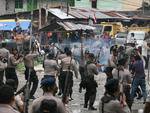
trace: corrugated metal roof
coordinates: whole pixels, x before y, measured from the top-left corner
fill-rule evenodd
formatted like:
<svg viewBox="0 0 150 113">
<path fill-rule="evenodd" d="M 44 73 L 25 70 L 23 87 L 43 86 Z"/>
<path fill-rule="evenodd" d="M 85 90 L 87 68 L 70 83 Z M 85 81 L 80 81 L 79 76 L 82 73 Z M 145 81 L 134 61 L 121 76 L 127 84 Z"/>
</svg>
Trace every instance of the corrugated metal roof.
<svg viewBox="0 0 150 113">
<path fill-rule="evenodd" d="M 71 8 L 71 11 L 69 13 L 73 16 L 77 18 L 82 18 L 84 15 L 84 18 L 87 18 L 92 17 L 92 19 L 94 14 L 96 15 L 94 16 L 98 19 L 115 19 L 113 18 L 119 19 L 117 18 L 122 19 L 131 19 L 127 17 L 126 16 L 113 11 L 107 11 L 107 12 L 99 10 L 100 9 L 93 9 L 79 8 Z M 76 12 L 78 15 L 71 14 L 73 13 L 71 12 Z"/>
<path fill-rule="evenodd" d="M 72 8 L 70 12 L 69 13 L 73 16 L 77 18 L 83 18 L 88 19 L 89 18 L 93 18 L 94 16 L 94 14 L 97 19 L 102 19 L 113 18 L 110 16 L 106 15 L 102 13 L 98 10 L 94 9 L 90 9 L 80 8 Z"/>
<path fill-rule="evenodd" d="M 93 30 L 96 28 L 88 25 L 81 24 L 77 24 L 69 22 L 56 22 L 66 30 L 69 31 L 82 30 L 80 29 L 85 30 Z"/>
<path fill-rule="evenodd" d="M 117 18 L 122 19 L 130 19 L 128 18 L 127 17 L 116 12 L 111 11 L 107 12 L 102 11 L 97 9 L 93 9 L 81 8 L 70 8 L 69 12 L 69 16 L 67 16 L 66 9 L 63 10 L 55 8 L 50 8 L 48 11 L 52 13 L 54 15 L 61 19 L 74 19 L 76 18 L 81 19 L 85 19 L 94 18 L 95 15 L 96 19 L 119 19 Z"/>
<path fill-rule="evenodd" d="M 74 17 L 70 15 L 67 16 L 67 13 L 63 12 L 61 9 L 55 8 L 51 8 L 47 10 L 52 13 L 54 15 L 61 19 L 74 19 Z"/>
</svg>

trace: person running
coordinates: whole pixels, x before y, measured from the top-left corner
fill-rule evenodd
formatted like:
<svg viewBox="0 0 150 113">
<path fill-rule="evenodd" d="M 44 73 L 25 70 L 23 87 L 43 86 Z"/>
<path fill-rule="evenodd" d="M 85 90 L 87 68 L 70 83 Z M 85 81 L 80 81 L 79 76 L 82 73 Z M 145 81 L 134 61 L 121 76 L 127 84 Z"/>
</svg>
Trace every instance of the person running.
<svg viewBox="0 0 150 113">
<path fill-rule="evenodd" d="M 57 112 L 58 113 L 67 113 L 66 110 L 65 106 L 62 101 L 58 98 L 54 96 L 56 94 L 57 90 L 56 81 L 54 77 L 48 76 L 44 76 L 41 81 L 41 87 L 43 91 L 43 96 L 40 97 L 34 100 L 31 107 L 31 112 L 29 113 L 40 113 L 38 112 L 42 109 L 48 109 L 49 112 L 50 110 L 54 112 L 52 113 L 54 113 L 56 108 Z M 51 106 L 48 108 L 45 107 L 47 106 Z M 45 106 L 42 105 L 44 104 L 47 105 Z M 52 106 L 54 107 L 51 107 Z"/>
<path fill-rule="evenodd" d="M 146 85 L 145 77 L 145 73 L 143 61 L 140 55 L 141 54 L 137 54 L 135 57 L 135 63 L 133 65 L 133 69 L 135 74 L 134 77 L 131 89 L 131 98 L 134 102 L 134 97 L 138 87 L 139 85 L 141 87 L 143 96 L 143 104 L 145 104 L 147 96 Z"/>
</svg>

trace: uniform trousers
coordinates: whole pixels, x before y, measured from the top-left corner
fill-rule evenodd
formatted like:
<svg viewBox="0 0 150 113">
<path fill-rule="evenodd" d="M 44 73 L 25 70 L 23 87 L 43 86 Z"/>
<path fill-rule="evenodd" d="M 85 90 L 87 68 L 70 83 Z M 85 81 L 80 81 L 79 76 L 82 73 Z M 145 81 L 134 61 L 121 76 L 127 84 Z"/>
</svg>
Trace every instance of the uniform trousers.
<svg viewBox="0 0 150 113">
<path fill-rule="evenodd" d="M 27 81 L 30 74 L 29 85 L 31 86 L 29 86 L 31 89 L 30 93 L 30 97 L 33 97 L 37 89 L 38 85 L 38 78 L 36 74 L 36 70 L 35 72 L 34 68 L 32 68 L 24 67 L 26 68 L 25 73 L 25 78 Z M 32 89 L 31 87 L 32 84 Z"/>
<path fill-rule="evenodd" d="M 6 80 L 11 79 L 13 79 L 15 82 L 15 92 L 17 90 L 19 82 L 18 79 L 17 75 L 16 70 L 15 68 L 6 68 L 5 70 Z"/>
<path fill-rule="evenodd" d="M 68 96 L 70 94 L 71 97 L 73 90 L 72 91 L 73 84 L 73 73 L 70 71 L 62 71 L 60 76 L 61 76 L 62 83 L 61 81 L 62 87 L 62 92 L 63 94 L 67 93 Z"/>
<path fill-rule="evenodd" d="M 3 83 L 4 74 L 4 70 L 1 70 L 0 73 L 0 83 Z"/>
</svg>

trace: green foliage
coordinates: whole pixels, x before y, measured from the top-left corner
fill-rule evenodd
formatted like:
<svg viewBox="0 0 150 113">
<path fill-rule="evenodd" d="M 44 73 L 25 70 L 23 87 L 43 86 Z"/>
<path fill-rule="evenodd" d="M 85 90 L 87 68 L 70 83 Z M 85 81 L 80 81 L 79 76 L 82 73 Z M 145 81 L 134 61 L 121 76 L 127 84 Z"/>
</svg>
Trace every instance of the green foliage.
<svg viewBox="0 0 150 113">
<path fill-rule="evenodd" d="M 25 67 L 24 68 L 24 63 L 23 62 L 19 64 L 18 63 L 16 70 L 22 73 L 24 73 Z M 37 57 L 39 58 L 35 59 L 34 64 L 36 66 L 43 63 L 43 58 L 41 57 Z"/>
<path fill-rule="evenodd" d="M 16 70 L 22 73 L 23 73 L 25 69 L 24 64 L 25 63 L 20 63 L 19 65 L 18 63 Z"/>
</svg>

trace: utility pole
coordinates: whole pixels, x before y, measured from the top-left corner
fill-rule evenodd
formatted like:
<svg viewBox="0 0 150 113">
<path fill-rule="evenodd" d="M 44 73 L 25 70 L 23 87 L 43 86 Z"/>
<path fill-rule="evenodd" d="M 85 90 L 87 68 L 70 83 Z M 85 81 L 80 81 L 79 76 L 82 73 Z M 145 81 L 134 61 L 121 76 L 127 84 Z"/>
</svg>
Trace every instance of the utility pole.
<svg viewBox="0 0 150 113">
<path fill-rule="evenodd" d="M 67 0 L 67 17 L 69 14 L 69 1 Z"/>
<path fill-rule="evenodd" d="M 143 15 L 145 11 L 144 12 L 145 8 L 144 10 L 144 5 L 145 1 L 143 0 L 142 3 L 142 7 Z"/>
<path fill-rule="evenodd" d="M 31 9 L 31 22 L 30 35 L 31 36 L 30 39 L 30 51 L 31 49 L 31 40 L 33 32 L 33 28 L 32 30 L 33 26 L 33 17 L 34 7 L 33 9 L 34 0 L 32 0 L 31 6 L 32 4 Z"/>
<path fill-rule="evenodd" d="M 63 0 L 61 0 L 61 11 L 63 8 Z"/>
<path fill-rule="evenodd" d="M 47 24 L 48 11 L 49 7 L 49 0 L 47 0 L 46 6 L 46 10 L 45 23 Z"/>
<path fill-rule="evenodd" d="M 39 29 L 41 29 L 41 0 L 39 0 Z"/>
</svg>

